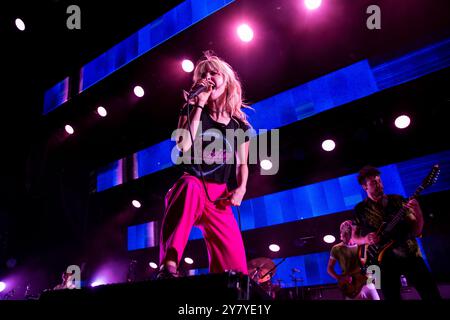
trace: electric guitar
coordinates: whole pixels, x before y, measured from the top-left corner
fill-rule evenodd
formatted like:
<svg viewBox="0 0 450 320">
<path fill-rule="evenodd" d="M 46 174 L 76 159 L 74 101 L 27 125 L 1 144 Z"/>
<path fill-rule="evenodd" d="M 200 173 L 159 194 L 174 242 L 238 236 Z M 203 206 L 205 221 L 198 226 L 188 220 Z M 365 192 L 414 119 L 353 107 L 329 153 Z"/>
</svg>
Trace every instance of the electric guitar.
<svg viewBox="0 0 450 320">
<path fill-rule="evenodd" d="M 350 284 L 348 281 L 344 281 L 344 279 L 340 279 L 337 284 L 342 293 L 346 296 L 353 299 L 360 293 L 363 287 L 367 282 L 368 277 L 362 272 L 359 270 L 355 272 L 350 274 L 346 275 L 352 278 Z"/>
<path fill-rule="evenodd" d="M 360 252 L 361 260 L 363 264 L 363 270 L 365 272 L 366 266 L 375 265 L 380 265 L 381 262 L 386 251 L 394 244 L 394 240 L 392 240 L 392 235 L 395 228 L 398 224 L 405 216 L 408 210 L 408 209 L 404 204 L 402 207 L 388 223 L 383 223 L 376 233 L 380 241 L 375 244 L 362 246 L 359 248 L 365 251 L 364 252 Z M 435 164 L 427 176 L 409 199 L 410 200 L 418 197 L 418 196 L 422 191 L 436 183 L 438 177 L 440 172 L 440 168 L 438 164 Z"/>
</svg>

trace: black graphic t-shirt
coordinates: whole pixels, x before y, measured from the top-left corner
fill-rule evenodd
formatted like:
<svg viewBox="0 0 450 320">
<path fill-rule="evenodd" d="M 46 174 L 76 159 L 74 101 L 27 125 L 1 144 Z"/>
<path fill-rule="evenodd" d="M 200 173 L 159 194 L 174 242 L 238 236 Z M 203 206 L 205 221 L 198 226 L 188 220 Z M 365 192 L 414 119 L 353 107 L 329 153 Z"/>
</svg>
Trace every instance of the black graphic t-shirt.
<svg viewBox="0 0 450 320">
<path fill-rule="evenodd" d="M 203 110 L 200 119 L 201 121 L 194 142 L 194 146 L 184 154 L 180 152 L 182 163 L 179 167 L 184 171 L 201 178 L 200 168 L 206 180 L 221 183 L 227 183 L 230 190 L 237 187 L 236 170 L 236 157 L 235 152 L 240 144 L 249 141 L 253 133 L 251 127 L 247 125 L 239 119 L 232 117 L 228 124 L 219 123 L 212 119 L 207 110 Z M 181 111 L 181 115 L 187 115 L 187 107 L 185 106 Z M 194 106 L 189 105 L 189 112 L 194 112 Z"/>
<path fill-rule="evenodd" d="M 385 195 L 383 199 L 378 203 L 368 198 L 356 205 L 354 212 L 356 225 L 359 227 L 361 235 L 364 236 L 371 232 L 376 232 L 382 224 L 382 223 L 391 221 L 394 215 L 400 210 L 402 206 L 407 200 L 403 197 L 399 195 Z M 410 223 L 404 219 L 399 222 L 393 232 L 393 239 L 395 241 L 389 253 L 399 257 L 414 257 L 421 256 L 420 249 L 413 233 Z M 410 211 L 406 214 L 412 214 Z"/>
</svg>

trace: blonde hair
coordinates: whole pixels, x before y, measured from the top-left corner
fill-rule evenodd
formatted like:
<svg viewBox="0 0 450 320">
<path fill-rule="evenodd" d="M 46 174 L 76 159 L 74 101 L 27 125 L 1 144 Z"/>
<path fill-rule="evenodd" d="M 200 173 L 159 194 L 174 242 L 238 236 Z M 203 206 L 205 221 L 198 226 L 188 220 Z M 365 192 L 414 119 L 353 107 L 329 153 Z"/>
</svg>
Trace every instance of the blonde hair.
<svg viewBox="0 0 450 320">
<path fill-rule="evenodd" d="M 345 235 L 345 240 L 343 240 L 346 244 L 349 242 L 352 236 L 352 229 L 353 224 L 351 220 L 347 220 L 343 222 L 342 222 L 340 226 L 340 233 L 344 235 Z"/>
<path fill-rule="evenodd" d="M 238 119 L 247 125 L 250 125 L 247 119 L 247 115 L 240 108 L 251 108 L 243 102 L 242 91 L 242 86 L 238 76 L 230 65 L 215 55 L 210 51 L 206 51 L 204 54 L 204 58 L 199 61 L 194 69 L 193 80 L 195 82 L 200 79 L 203 73 L 209 71 L 213 71 L 221 73 L 223 75 L 226 85 L 225 92 L 226 96 L 225 105 L 226 110 L 232 118 L 236 118 Z"/>
</svg>

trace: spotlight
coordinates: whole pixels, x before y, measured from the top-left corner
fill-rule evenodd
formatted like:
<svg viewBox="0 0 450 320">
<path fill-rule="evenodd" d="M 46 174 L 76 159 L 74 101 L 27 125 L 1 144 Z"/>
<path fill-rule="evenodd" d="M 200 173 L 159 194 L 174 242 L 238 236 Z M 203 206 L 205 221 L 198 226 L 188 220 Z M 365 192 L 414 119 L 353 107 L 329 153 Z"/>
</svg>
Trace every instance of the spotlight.
<svg viewBox="0 0 450 320">
<path fill-rule="evenodd" d="M 18 18 L 15 20 L 15 24 L 17 28 L 21 31 L 24 31 L 25 29 L 25 25 L 22 19 Z"/>
<path fill-rule="evenodd" d="M 141 207 L 141 203 L 137 200 L 133 200 L 132 203 L 132 205 L 136 208 L 140 208 Z"/>
<path fill-rule="evenodd" d="M 4 291 L 6 287 L 6 283 L 2 281 L 0 281 L 0 292 L 3 292 Z"/>
<path fill-rule="evenodd" d="M 152 269 L 157 269 L 158 267 L 158 265 L 156 263 L 152 262 L 150 262 L 149 265 Z"/>
<path fill-rule="evenodd" d="M 333 140 L 329 139 L 324 141 L 323 140 L 322 146 L 323 150 L 328 151 L 328 152 L 334 150 L 335 148 L 335 142 Z"/>
<path fill-rule="evenodd" d="M 273 165 L 271 161 L 266 159 L 260 162 L 260 165 L 263 170 L 269 170 L 271 169 Z"/>
<path fill-rule="evenodd" d="M 134 94 L 138 97 L 143 97 L 145 92 L 144 93 L 144 89 L 140 86 L 135 86 L 134 90 Z"/>
<path fill-rule="evenodd" d="M 269 248 L 272 252 L 276 252 L 280 251 L 280 246 L 279 246 L 276 244 L 271 244 L 270 246 L 269 244 Z"/>
<path fill-rule="evenodd" d="M 193 71 L 194 69 L 194 65 L 192 61 L 187 59 L 186 59 L 182 61 L 182 68 L 185 72 L 189 73 Z"/>
<path fill-rule="evenodd" d="M 100 115 L 102 117 L 106 117 L 107 113 L 106 109 L 103 107 L 101 106 L 97 108 L 97 112 L 99 116 Z"/>
<path fill-rule="evenodd" d="M 304 2 L 306 7 L 310 10 L 314 10 L 320 7 L 322 0 L 305 0 Z"/>
<path fill-rule="evenodd" d="M 74 131 L 73 127 L 69 125 L 65 125 L 65 130 L 68 134 L 72 135 L 74 132 Z"/>
<path fill-rule="evenodd" d="M 91 287 L 95 287 L 106 284 L 103 282 L 105 281 L 99 280 L 97 280 L 91 283 Z"/>
<path fill-rule="evenodd" d="M 324 242 L 329 243 L 334 243 L 336 240 L 334 236 L 332 235 L 327 235 L 323 237 Z"/>
<path fill-rule="evenodd" d="M 395 126 L 400 129 L 404 129 L 408 127 L 409 126 L 411 122 L 410 118 L 406 115 L 402 115 L 398 117 L 397 117 L 395 121 Z"/>
<path fill-rule="evenodd" d="M 253 30 L 246 24 L 241 24 L 237 29 L 237 33 L 240 39 L 244 42 L 250 42 L 253 38 L 253 34 L 254 36 Z"/>
<path fill-rule="evenodd" d="M 190 265 L 194 263 L 193 259 L 189 258 L 190 257 L 185 257 L 184 259 L 185 263 L 190 264 Z"/>
</svg>

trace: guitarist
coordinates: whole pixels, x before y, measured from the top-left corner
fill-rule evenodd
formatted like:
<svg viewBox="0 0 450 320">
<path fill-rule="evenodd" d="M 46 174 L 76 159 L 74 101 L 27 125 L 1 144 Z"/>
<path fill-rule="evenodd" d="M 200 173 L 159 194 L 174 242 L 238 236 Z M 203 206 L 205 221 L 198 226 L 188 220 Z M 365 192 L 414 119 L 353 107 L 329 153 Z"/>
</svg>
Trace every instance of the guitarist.
<svg viewBox="0 0 450 320">
<path fill-rule="evenodd" d="M 351 220 L 347 220 L 340 224 L 340 237 L 342 241 L 332 247 L 328 264 L 327 271 L 330 275 L 332 277 L 338 281 L 338 284 L 346 297 L 346 300 L 354 299 L 359 300 L 380 300 L 378 293 L 373 283 L 367 284 L 367 279 L 361 272 L 358 251 L 358 247 L 352 240 L 353 226 Z M 337 274 L 335 270 L 336 261 L 338 262 L 342 271 L 341 275 Z"/>
<path fill-rule="evenodd" d="M 416 288 L 422 299 L 431 300 L 440 299 L 439 291 L 422 257 L 416 238 L 421 236 L 424 222 L 422 211 L 418 202 L 414 199 L 408 200 L 399 195 L 385 195 L 379 169 L 371 166 L 366 166 L 359 171 L 358 181 L 367 194 L 367 198 L 355 206 L 354 212 L 356 225 L 352 238 L 353 242 L 359 245 L 366 244 L 376 244 L 379 240 L 376 232 L 384 222 L 388 222 L 405 205 L 408 209 L 406 216 L 397 225 L 393 232 L 392 239 L 394 243 L 385 252 L 380 264 L 381 276 L 381 289 L 385 300 L 400 300 L 400 276 L 404 275 L 412 285 Z"/>
</svg>

